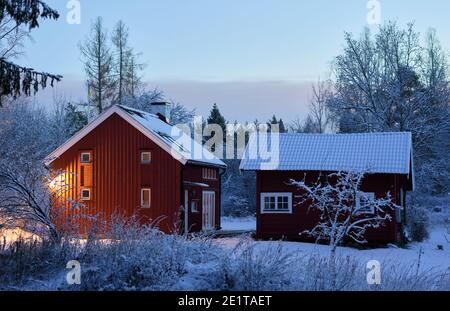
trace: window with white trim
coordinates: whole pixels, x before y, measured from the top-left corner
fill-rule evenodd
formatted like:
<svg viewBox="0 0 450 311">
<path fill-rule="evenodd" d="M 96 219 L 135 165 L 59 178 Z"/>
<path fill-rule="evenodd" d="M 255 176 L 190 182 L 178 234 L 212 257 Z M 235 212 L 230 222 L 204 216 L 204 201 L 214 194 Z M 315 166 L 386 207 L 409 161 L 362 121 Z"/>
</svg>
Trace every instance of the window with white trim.
<svg viewBox="0 0 450 311">
<path fill-rule="evenodd" d="M 82 189 L 81 192 L 81 200 L 84 201 L 90 201 L 91 199 L 91 190 L 89 189 Z"/>
<path fill-rule="evenodd" d="M 141 164 L 150 164 L 152 160 L 152 153 L 149 151 L 142 151 L 141 154 Z"/>
<path fill-rule="evenodd" d="M 373 203 L 375 199 L 375 193 L 371 192 L 364 192 L 358 191 L 356 197 L 356 204 L 357 212 L 363 214 L 374 214 L 375 212 L 375 208 Z"/>
<path fill-rule="evenodd" d="M 80 156 L 80 159 L 81 163 L 91 163 L 91 153 L 89 152 L 82 152 Z"/>
<path fill-rule="evenodd" d="M 146 209 L 151 208 L 151 189 L 149 188 L 142 188 L 141 191 L 141 208 Z"/>
<path fill-rule="evenodd" d="M 217 174 L 217 170 L 215 169 L 207 168 L 203 168 L 203 179 L 208 180 L 217 180 L 218 178 Z"/>
<path fill-rule="evenodd" d="M 272 213 L 285 213 L 289 214 L 292 213 L 292 193 L 261 193 L 261 214 Z"/>
</svg>

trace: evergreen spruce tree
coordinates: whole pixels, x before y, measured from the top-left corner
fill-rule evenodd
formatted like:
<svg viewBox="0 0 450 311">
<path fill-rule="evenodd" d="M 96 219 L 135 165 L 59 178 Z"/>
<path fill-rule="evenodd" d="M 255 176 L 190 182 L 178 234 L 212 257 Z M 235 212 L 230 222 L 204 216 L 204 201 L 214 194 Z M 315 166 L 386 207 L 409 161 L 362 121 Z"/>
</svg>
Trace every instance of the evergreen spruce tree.
<svg viewBox="0 0 450 311">
<path fill-rule="evenodd" d="M 88 124 L 88 119 L 85 113 L 82 112 L 77 110 L 76 106 L 69 102 L 65 108 L 64 115 L 64 122 L 66 125 L 66 132 L 67 137 L 71 137 L 79 131 L 85 126 Z"/>
<path fill-rule="evenodd" d="M 15 32 L 28 31 L 39 27 L 39 21 L 42 19 L 52 19 L 57 20 L 60 14 L 41 0 L 0 0 L 0 24 L 3 28 L 8 24 L 12 24 L 6 31 L 0 35 L 0 47 L 17 43 L 17 37 L 11 38 L 9 35 Z M 0 107 L 2 107 L 2 97 L 12 96 L 16 98 L 22 95 L 29 96 L 41 89 L 45 88 L 49 84 L 53 86 L 54 82 L 62 80 L 62 76 L 43 72 L 39 72 L 28 67 L 24 67 L 11 62 L 7 54 L 3 53 L 0 56 Z"/>
<path fill-rule="evenodd" d="M 226 129 L 226 123 L 227 123 L 225 119 L 221 113 L 219 109 L 217 104 L 215 103 L 210 113 L 210 115 L 207 120 L 207 124 L 216 124 L 220 126 L 223 130 L 224 135 L 225 137 Z"/>
<path fill-rule="evenodd" d="M 108 37 L 106 29 L 104 28 L 102 18 L 99 16 L 92 26 L 90 35 L 80 47 L 81 55 L 84 61 L 85 70 L 87 79 L 87 83 L 92 103 L 97 107 L 98 113 L 100 113 L 112 103 L 112 100 L 115 93 L 116 83 L 113 74 L 113 56 L 108 41 Z"/>
</svg>

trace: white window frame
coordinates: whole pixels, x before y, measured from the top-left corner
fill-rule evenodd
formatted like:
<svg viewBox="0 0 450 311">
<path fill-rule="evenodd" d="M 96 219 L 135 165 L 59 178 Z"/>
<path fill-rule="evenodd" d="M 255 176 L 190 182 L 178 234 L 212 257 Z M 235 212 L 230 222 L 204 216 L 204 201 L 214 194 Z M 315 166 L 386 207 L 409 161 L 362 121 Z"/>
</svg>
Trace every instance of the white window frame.
<svg viewBox="0 0 450 311">
<path fill-rule="evenodd" d="M 292 214 L 292 204 L 293 206 L 292 197 L 293 197 L 292 193 L 288 192 L 271 192 L 273 193 L 263 192 L 265 193 L 261 193 L 260 204 L 261 215 L 262 214 Z M 281 197 L 288 197 L 288 210 L 278 210 L 278 198 Z M 275 197 L 275 205 L 276 209 L 274 210 L 266 210 L 265 207 L 265 198 L 269 198 L 271 197 Z"/>
<path fill-rule="evenodd" d="M 374 214 L 375 212 L 375 207 L 373 206 L 372 205 L 370 210 L 360 210 L 361 203 L 360 200 L 362 196 L 364 196 L 370 199 L 375 200 L 376 198 L 376 196 L 374 192 L 368 192 L 358 191 L 356 195 L 356 206 L 358 214 Z"/>
<path fill-rule="evenodd" d="M 144 209 L 150 209 L 152 204 L 152 193 L 151 188 L 147 187 L 143 187 L 145 188 L 141 188 L 141 208 Z M 144 205 L 144 192 L 147 191 L 149 192 L 149 205 Z"/>
<path fill-rule="evenodd" d="M 80 155 L 80 162 L 83 164 L 88 164 L 92 162 L 92 157 L 91 152 L 82 152 Z M 83 158 L 86 155 L 88 155 L 89 159 L 88 161 L 84 161 Z"/>
<path fill-rule="evenodd" d="M 147 165 L 152 163 L 152 152 L 150 151 L 141 151 L 141 155 L 140 160 L 141 160 L 141 164 Z M 150 159 L 149 161 L 144 160 L 144 155 L 147 154 L 148 154 Z"/>
<path fill-rule="evenodd" d="M 92 196 L 91 193 L 91 189 L 86 188 L 82 188 L 80 194 L 81 200 L 84 201 L 90 201 Z M 90 194 L 86 197 L 87 196 L 83 196 L 83 193 L 87 191 Z"/>
</svg>

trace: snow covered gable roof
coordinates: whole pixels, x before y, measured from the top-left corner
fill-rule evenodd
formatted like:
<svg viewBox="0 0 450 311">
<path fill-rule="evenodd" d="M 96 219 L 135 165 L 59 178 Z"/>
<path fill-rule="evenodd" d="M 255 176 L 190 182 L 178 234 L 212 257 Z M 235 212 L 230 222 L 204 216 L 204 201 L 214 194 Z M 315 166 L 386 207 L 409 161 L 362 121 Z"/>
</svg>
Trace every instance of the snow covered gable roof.
<svg viewBox="0 0 450 311">
<path fill-rule="evenodd" d="M 112 115 L 116 113 L 163 149 L 169 153 L 183 164 L 191 163 L 226 168 L 225 163 L 204 148 L 201 144 L 197 142 L 177 128 L 163 121 L 156 115 L 124 106 L 117 105 L 110 108 L 100 115 L 65 143 L 49 155 L 45 161 L 46 165 L 50 164 Z"/>
<path fill-rule="evenodd" d="M 272 142 L 268 135 L 259 135 L 255 133 L 251 136 L 240 167 L 241 170 L 256 171 L 264 170 L 269 171 L 277 170 L 282 171 L 367 171 L 375 173 L 403 174 L 407 175 L 412 174 L 412 134 L 398 132 L 395 133 L 334 134 L 279 134 L 279 144 Z M 257 154 L 261 144 L 265 140 L 268 146 L 267 150 L 272 155 L 270 160 L 265 160 Z M 273 143 L 274 149 L 270 148 Z"/>
</svg>

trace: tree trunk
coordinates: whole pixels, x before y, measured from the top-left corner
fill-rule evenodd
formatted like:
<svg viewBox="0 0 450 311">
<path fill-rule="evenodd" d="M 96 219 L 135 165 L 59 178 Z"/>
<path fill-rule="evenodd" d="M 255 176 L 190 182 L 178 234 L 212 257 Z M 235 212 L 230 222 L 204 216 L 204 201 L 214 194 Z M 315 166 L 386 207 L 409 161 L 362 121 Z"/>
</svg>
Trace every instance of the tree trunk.
<svg viewBox="0 0 450 311">
<path fill-rule="evenodd" d="M 330 254 L 328 264 L 329 271 L 330 275 L 329 274 L 330 282 L 330 290 L 334 291 L 335 289 L 336 291 L 336 280 L 337 276 L 336 265 L 336 246 L 331 246 Z"/>
</svg>

